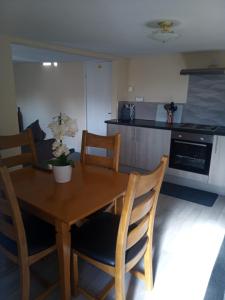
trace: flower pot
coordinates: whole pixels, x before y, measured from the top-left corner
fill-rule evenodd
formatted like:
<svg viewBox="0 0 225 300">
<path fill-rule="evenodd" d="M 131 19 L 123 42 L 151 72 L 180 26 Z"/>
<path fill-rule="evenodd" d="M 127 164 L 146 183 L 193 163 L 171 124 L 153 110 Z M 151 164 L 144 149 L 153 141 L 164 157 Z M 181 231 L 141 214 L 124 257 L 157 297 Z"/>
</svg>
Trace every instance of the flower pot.
<svg viewBox="0 0 225 300">
<path fill-rule="evenodd" d="M 54 177 L 56 182 L 61 183 L 65 183 L 70 181 L 71 180 L 72 170 L 72 166 L 70 165 L 66 165 L 68 166 L 53 166 L 53 171 Z"/>
</svg>

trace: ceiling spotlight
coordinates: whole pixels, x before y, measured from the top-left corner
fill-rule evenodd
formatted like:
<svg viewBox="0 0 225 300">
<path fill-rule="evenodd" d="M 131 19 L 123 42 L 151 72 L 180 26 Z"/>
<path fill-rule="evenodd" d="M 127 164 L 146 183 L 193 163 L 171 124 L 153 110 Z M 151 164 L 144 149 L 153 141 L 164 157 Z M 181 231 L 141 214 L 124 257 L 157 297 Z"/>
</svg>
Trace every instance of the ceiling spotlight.
<svg viewBox="0 0 225 300">
<path fill-rule="evenodd" d="M 45 67 L 49 67 L 53 64 L 50 62 L 44 62 L 41 64 Z"/>
<path fill-rule="evenodd" d="M 151 39 L 165 43 L 168 41 L 177 39 L 180 35 L 173 30 L 174 22 L 172 21 L 166 20 L 168 21 L 161 21 L 157 22 L 157 25 L 159 29 L 155 30 L 153 30 L 151 34 L 149 36 Z M 149 25 L 148 27 L 150 27 Z"/>
<path fill-rule="evenodd" d="M 57 67 L 58 66 L 58 62 L 44 62 L 41 64 L 45 67 L 51 67 L 52 66 Z"/>
</svg>

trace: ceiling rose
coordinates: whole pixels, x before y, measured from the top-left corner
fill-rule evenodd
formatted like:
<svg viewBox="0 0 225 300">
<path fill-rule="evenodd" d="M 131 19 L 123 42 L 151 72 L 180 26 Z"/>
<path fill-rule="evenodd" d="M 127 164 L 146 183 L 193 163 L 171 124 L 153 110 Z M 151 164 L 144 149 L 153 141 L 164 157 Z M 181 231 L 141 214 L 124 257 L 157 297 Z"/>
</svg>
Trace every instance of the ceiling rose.
<svg viewBox="0 0 225 300">
<path fill-rule="evenodd" d="M 159 28 L 151 32 L 148 37 L 154 40 L 164 43 L 168 42 L 168 41 L 177 39 L 180 35 L 176 32 L 173 29 L 173 27 L 178 25 L 179 23 L 180 22 L 169 20 L 160 20 L 162 21 L 150 22 L 145 25 L 148 27 L 155 28 Z"/>
</svg>

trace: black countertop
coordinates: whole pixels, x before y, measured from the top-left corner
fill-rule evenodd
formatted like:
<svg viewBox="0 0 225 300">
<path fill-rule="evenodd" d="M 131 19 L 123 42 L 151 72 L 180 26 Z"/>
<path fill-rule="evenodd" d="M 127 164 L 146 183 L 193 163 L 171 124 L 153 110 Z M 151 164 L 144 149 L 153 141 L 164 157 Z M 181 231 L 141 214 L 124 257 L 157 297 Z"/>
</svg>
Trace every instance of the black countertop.
<svg viewBox="0 0 225 300">
<path fill-rule="evenodd" d="M 221 126 L 219 126 L 213 131 L 209 130 L 205 130 L 193 128 L 184 128 L 182 127 L 182 123 L 177 123 L 169 124 L 166 122 L 161 122 L 152 120 L 148 120 L 136 119 L 132 121 L 124 121 L 116 119 L 112 119 L 114 120 L 109 120 L 105 121 L 105 123 L 110 124 L 122 125 L 139 127 L 150 128 L 179 131 L 197 133 L 211 135 L 216 135 L 225 136 L 225 127 Z"/>
</svg>

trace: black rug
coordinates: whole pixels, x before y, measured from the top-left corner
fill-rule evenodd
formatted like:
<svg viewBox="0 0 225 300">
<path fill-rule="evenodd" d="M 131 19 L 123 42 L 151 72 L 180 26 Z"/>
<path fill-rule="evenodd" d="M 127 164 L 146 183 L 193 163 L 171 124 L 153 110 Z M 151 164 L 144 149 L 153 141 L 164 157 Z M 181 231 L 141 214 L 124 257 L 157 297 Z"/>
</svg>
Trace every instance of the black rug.
<svg viewBox="0 0 225 300">
<path fill-rule="evenodd" d="M 210 207 L 213 206 L 213 205 L 216 200 L 218 196 L 216 193 L 213 193 L 188 187 L 175 184 L 166 182 L 163 182 L 161 190 L 161 193 L 167 195 L 185 200 Z"/>
<path fill-rule="evenodd" d="M 220 250 L 213 268 L 210 279 L 208 285 L 205 295 L 204 300 L 224 300 L 225 298 L 225 237 L 220 248 Z"/>
</svg>

